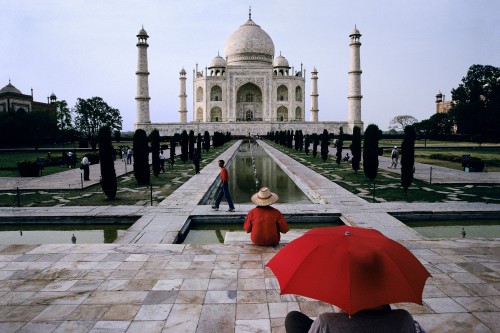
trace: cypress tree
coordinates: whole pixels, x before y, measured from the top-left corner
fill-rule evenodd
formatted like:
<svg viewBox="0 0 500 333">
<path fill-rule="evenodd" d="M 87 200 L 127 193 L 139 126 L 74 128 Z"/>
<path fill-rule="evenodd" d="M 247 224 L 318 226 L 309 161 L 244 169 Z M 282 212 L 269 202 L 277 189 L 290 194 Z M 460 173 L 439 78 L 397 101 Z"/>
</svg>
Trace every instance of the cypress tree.
<svg viewBox="0 0 500 333">
<path fill-rule="evenodd" d="M 148 139 L 145 131 L 141 129 L 137 129 L 134 134 L 133 139 L 133 146 L 134 168 L 134 175 L 136 179 L 138 185 L 149 185 L 150 183 L 149 153 Z"/>
<path fill-rule="evenodd" d="M 154 129 L 150 134 L 149 138 L 150 138 L 151 143 L 152 165 L 153 173 L 155 177 L 159 177 L 158 176 L 160 172 L 160 161 L 159 157 L 160 149 L 160 137 L 158 129 Z"/>
<path fill-rule="evenodd" d="M 188 141 L 189 143 L 188 145 L 189 149 L 188 156 L 189 154 L 189 159 L 193 160 L 192 159 L 192 157 L 195 145 L 195 138 L 194 131 L 190 129 Z"/>
<path fill-rule="evenodd" d="M 310 142 L 310 138 L 309 134 L 306 134 L 304 142 L 304 150 L 307 156 L 309 153 Z"/>
<path fill-rule="evenodd" d="M 175 162 L 175 158 L 176 152 L 175 153 L 176 142 L 175 137 L 171 137 L 170 142 L 170 159 L 169 164 L 170 162 L 172 169 Z"/>
<path fill-rule="evenodd" d="M 416 135 L 414 127 L 410 125 L 407 125 L 404 130 L 405 135 L 401 147 L 401 186 L 403 187 L 404 195 L 407 196 L 408 190 L 410 186 L 413 179 L 414 167 L 414 152 L 415 154 L 414 146 Z"/>
<path fill-rule="evenodd" d="M 370 124 L 367 128 L 364 135 L 363 156 L 363 166 L 364 172 L 367 178 L 373 181 L 376 178 L 378 170 L 378 153 L 379 133 L 378 128 L 375 124 Z"/>
<path fill-rule="evenodd" d="M 313 149 L 312 153 L 313 157 L 316 157 L 317 155 L 317 147 L 319 143 L 318 137 L 319 136 L 315 133 L 312 134 Z"/>
<path fill-rule="evenodd" d="M 202 138 L 201 133 L 198 133 L 197 138 L 197 139 L 196 143 L 198 152 L 201 156 L 202 150 Z"/>
<path fill-rule="evenodd" d="M 380 135 L 378 127 L 374 124 L 370 124 L 367 128 L 365 132 L 364 138 L 363 153 L 363 167 L 366 177 L 370 179 L 373 183 L 373 202 L 375 202 L 375 179 L 377 175 L 378 169 L 378 144 Z"/>
<path fill-rule="evenodd" d="M 203 147 L 206 152 L 208 152 L 210 148 L 210 135 L 208 131 L 206 131 L 205 130 L 204 135 Z"/>
<path fill-rule="evenodd" d="M 350 147 L 352 155 L 352 169 L 356 172 L 358 171 L 360 167 L 361 153 L 361 131 L 360 127 L 356 126 L 355 125 L 353 129 L 352 142 L 351 147 Z"/>
<path fill-rule="evenodd" d="M 303 146 L 304 144 L 303 139 L 304 139 L 302 130 L 299 130 L 299 151 L 302 151 L 303 150 Z"/>
<path fill-rule="evenodd" d="M 344 128 L 340 127 L 339 132 L 339 136 L 337 140 L 336 155 L 336 163 L 339 164 L 341 163 L 342 157 L 342 153 L 344 137 L 343 129 Z"/>
<path fill-rule="evenodd" d="M 325 128 L 321 137 L 321 159 L 322 157 L 323 161 L 326 161 L 328 157 L 328 152 L 329 152 L 328 148 L 329 144 L 329 135 L 327 130 Z"/>
<path fill-rule="evenodd" d="M 108 125 L 100 128 L 98 137 L 99 143 L 99 153 L 101 176 L 101 187 L 104 193 L 109 199 L 113 199 L 116 197 L 117 189 L 117 185 L 116 174 L 114 164 L 113 153 L 113 149 L 111 135 L 111 131 Z"/>
<path fill-rule="evenodd" d="M 185 129 L 181 134 L 181 160 L 184 164 L 188 159 L 188 146 L 189 142 L 188 135 Z"/>
</svg>

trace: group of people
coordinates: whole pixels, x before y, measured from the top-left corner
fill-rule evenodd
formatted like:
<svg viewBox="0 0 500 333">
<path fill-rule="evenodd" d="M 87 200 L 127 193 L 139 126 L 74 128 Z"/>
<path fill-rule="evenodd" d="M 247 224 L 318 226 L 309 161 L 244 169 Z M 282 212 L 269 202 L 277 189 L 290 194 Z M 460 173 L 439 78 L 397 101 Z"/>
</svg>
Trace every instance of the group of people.
<svg viewBox="0 0 500 333">
<path fill-rule="evenodd" d="M 402 309 L 392 310 L 390 305 L 387 304 L 359 311 L 351 316 L 344 312 L 335 313 L 331 312 L 321 314 L 314 320 L 303 313 L 298 311 L 290 311 L 285 318 L 285 328 L 287 333 L 315 333 L 338 332 L 358 332 L 421 333 L 425 332 L 420 325 L 416 322 L 408 311 Z M 266 187 L 262 187 L 258 192 L 252 195 L 251 200 L 256 206 L 248 212 L 242 228 L 249 234 L 252 244 L 260 246 L 276 246 L 280 241 L 280 234 L 289 232 L 289 226 L 282 213 L 277 209 L 270 206 L 279 200 L 279 196 Z M 234 212 L 235 208 L 229 192 L 229 179 L 224 160 L 219 160 L 220 174 L 222 185 L 212 208 L 218 210 L 223 196 L 225 197 L 229 206 L 228 212 Z"/>
<path fill-rule="evenodd" d="M 272 192 L 266 187 L 262 187 L 258 192 L 251 196 L 251 201 L 258 206 L 249 211 L 243 226 L 244 230 L 251 234 L 251 239 L 253 244 L 263 246 L 274 246 L 278 244 L 280 240 L 280 233 L 285 233 L 289 231 L 289 227 L 282 213 L 277 209 L 270 206 L 279 200 L 278 194 Z M 220 173 L 220 177 L 222 185 L 215 199 L 214 204 L 211 209 L 218 210 L 223 197 L 225 197 L 229 207 L 228 212 L 235 212 L 235 207 L 229 191 L 229 178 L 227 169 L 224 160 L 219 160 Z"/>
<path fill-rule="evenodd" d="M 128 164 L 132 164 L 132 160 L 133 152 L 132 148 L 128 146 L 122 146 L 120 150 L 121 156 L 122 161 L 126 162 Z"/>
</svg>

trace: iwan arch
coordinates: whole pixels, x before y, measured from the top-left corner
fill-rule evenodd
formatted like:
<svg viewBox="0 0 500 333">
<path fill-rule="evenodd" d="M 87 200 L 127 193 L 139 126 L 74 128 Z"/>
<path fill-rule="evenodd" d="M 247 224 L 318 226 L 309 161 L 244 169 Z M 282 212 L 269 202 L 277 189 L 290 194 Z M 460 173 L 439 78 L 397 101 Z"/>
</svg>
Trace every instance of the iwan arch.
<svg viewBox="0 0 500 333">
<path fill-rule="evenodd" d="M 350 35 L 350 49 L 349 89 L 347 121 L 325 122 L 318 121 L 318 71 L 314 68 L 311 72 L 311 99 L 310 120 L 305 120 L 305 82 L 306 70 L 302 68 L 295 70 L 281 53 L 275 57 L 274 43 L 269 35 L 254 22 L 249 14 L 249 19 L 231 35 L 225 44 L 224 53 L 225 58 L 218 54 L 205 69 L 200 71 L 197 64 L 193 74 L 192 88 L 193 100 L 192 112 L 188 120 L 187 98 L 186 89 L 187 73 L 183 68 L 180 72 L 180 94 L 179 123 L 155 123 L 150 120 L 149 111 L 148 61 L 147 56 L 148 36 L 144 28 L 139 31 L 138 38 L 137 97 L 137 120 L 134 127 L 144 129 L 148 132 L 155 128 L 163 135 L 171 135 L 192 130 L 196 133 L 211 132 L 230 132 L 234 135 L 263 135 L 271 131 L 288 130 L 301 130 L 304 134 L 319 133 L 326 129 L 337 134 L 341 126 L 346 133 L 351 133 L 354 126 L 364 127 L 361 118 L 361 101 L 360 34 L 356 27 Z"/>
</svg>

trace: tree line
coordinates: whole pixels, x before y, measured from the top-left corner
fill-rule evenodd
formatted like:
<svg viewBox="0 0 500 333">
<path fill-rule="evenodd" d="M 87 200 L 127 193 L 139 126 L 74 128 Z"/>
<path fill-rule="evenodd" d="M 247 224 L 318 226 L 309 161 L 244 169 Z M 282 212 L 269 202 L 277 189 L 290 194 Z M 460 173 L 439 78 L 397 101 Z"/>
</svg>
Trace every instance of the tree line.
<svg viewBox="0 0 500 333">
<path fill-rule="evenodd" d="M 98 133 L 101 128 L 107 126 L 115 137 L 119 135 L 122 128 L 122 118 L 118 109 L 111 107 L 99 96 L 86 99 L 78 98 L 74 107 L 70 109 L 66 101 L 64 100 L 54 102 L 55 106 L 55 112 L 35 110 L 31 112 L 20 111 L 0 114 L 0 147 L 34 146 L 35 148 L 44 143 L 52 143 L 57 142 L 61 143 L 79 141 L 82 148 L 89 145 L 95 150 L 98 143 Z"/>
<path fill-rule="evenodd" d="M 307 155 L 311 154 L 315 159 L 318 154 L 318 146 L 320 150 L 321 159 L 325 162 L 329 157 L 329 152 L 330 140 L 333 140 L 335 150 L 336 148 L 335 160 L 338 165 L 343 161 L 350 161 L 352 170 L 356 173 L 359 169 L 363 160 L 363 172 L 368 179 L 373 182 L 373 196 L 375 199 L 375 180 L 378 174 L 378 169 L 379 163 L 378 158 L 383 152 L 379 146 L 379 142 L 382 136 L 382 131 L 374 124 L 369 124 L 362 136 L 360 127 L 354 126 L 351 138 L 351 145 L 349 146 L 352 156 L 343 158 L 342 151 L 346 137 L 341 126 L 338 134 L 329 133 L 325 128 L 321 134 L 314 133 L 303 135 L 302 130 L 290 131 L 279 131 L 267 133 L 266 138 L 284 147 L 305 153 Z M 416 136 L 415 128 L 411 125 L 404 126 L 404 136 L 401 148 L 401 186 L 406 197 L 409 188 L 413 180 L 414 168 L 414 156 L 415 152 L 414 147 Z M 309 147 L 312 145 L 312 153 Z"/>
<path fill-rule="evenodd" d="M 413 125 L 418 135 L 424 138 L 444 138 L 452 136 L 460 136 L 470 141 L 479 142 L 489 141 L 494 142 L 500 142 L 500 132 L 497 127 L 500 122 L 500 68 L 488 65 L 479 65 L 475 64 L 470 67 L 458 86 L 451 90 L 451 107 L 448 112 L 436 113 L 427 119 L 420 121 L 409 115 L 396 116 L 391 120 L 390 127 L 392 131 L 402 130 L 409 125 Z"/>
</svg>

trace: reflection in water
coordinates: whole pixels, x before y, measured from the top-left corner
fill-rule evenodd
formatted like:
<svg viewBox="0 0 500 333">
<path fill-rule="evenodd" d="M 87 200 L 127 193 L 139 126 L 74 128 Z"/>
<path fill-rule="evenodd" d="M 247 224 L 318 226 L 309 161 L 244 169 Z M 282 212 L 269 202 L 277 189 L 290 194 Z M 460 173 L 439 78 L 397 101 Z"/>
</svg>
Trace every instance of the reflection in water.
<svg viewBox="0 0 500 333">
<path fill-rule="evenodd" d="M 254 142 L 245 142 L 240 145 L 238 152 L 231 162 L 228 168 L 229 178 L 229 187 L 232 198 L 235 203 L 251 203 L 250 197 L 262 187 L 267 187 L 273 192 L 278 194 L 280 198 L 279 203 L 307 204 L 311 203 L 305 195 L 292 180 L 288 176 L 258 144 Z"/>
</svg>

